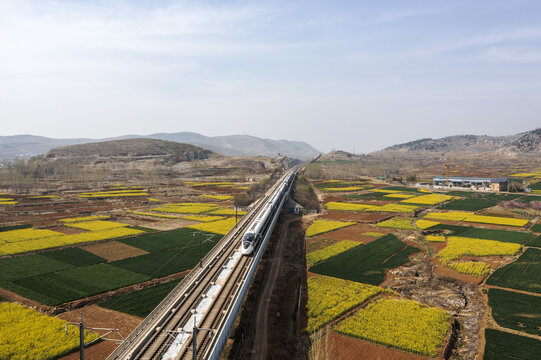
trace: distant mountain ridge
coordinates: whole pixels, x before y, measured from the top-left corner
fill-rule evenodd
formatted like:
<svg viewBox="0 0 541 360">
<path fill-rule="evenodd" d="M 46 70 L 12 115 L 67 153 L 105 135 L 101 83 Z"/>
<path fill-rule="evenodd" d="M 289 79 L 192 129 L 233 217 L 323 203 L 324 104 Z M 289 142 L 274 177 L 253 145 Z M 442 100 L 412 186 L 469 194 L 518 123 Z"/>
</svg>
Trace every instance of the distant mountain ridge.
<svg viewBox="0 0 541 360">
<path fill-rule="evenodd" d="M 297 141 L 264 139 L 248 135 L 234 135 L 210 137 L 191 132 L 180 132 L 178 133 L 157 133 L 146 136 L 136 135 L 129 135 L 100 139 L 77 138 L 69 139 L 59 139 L 30 135 L 0 136 L 0 159 L 12 159 L 16 157 L 28 158 L 34 156 L 44 154 L 54 148 L 65 146 L 116 140 L 145 138 L 179 142 L 198 146 L 226 156 L 262 156 L 273 157 L 279 154 L 304 160 L 310 159 L 321 152 L 305 142 Z"/>
<path fill-rule="evenodd" d="M 388 147 L 384 149 L 370 154 L 377 156 L 384 156 L 389 155 L 398 156 L 402 155 L 406 156 L 423 155 L 429 156 L 443 153 L 470 156 L 485 154 L 491 154 L 503 156 L 516 156 L 520 155 L 533 156 L 537 156 L 541 155 L 541 127 L 534 130 L 513 135 L 506 136 L 466 135 L 458 135 L 440 138 L 439 139 L 425 138 L 409 142 Z"/>
</svg>

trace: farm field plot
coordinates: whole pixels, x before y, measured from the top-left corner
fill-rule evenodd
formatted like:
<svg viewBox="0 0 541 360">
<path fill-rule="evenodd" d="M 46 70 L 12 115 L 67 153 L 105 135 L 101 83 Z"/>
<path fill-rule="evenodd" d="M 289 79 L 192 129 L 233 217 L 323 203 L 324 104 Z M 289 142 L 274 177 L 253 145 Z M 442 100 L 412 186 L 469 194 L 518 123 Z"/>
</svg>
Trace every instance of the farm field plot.
<svg viewBox="0 0 541 360">
<path fill-rule="evenodd" d="M 517 199 L 516 200 L 516 201 L 524 203 L 530 203 L 533 201 L 541 201 L 541 195 L 528 195 L 526 196 L 521 197 Z"/>
<path fill-rule="evenodd" d="M 207 198 L 211 199 L 216 200 L 222 201 L 229 200 L 233 199 L 234 197 L 230 195 L 215 195 L 205 194 L 200 196 L 200 197 Z"/>
<path fill-rule="evenodd" d="M 530 240 L 526 245 L 528 246 L 541 248 L 541 235 L 540 235 Z"/>
<path fill-rule="evenodd" d="M 492 314 L 494 319 L 500 326 L 541 336 L 541 297 L 529 295 L 498 289 L 491 288 L 488 293 L 489 305 L 492 309 Z"/>
<path fill-rule="evenodd" d="M 218 209 L 218 206 L 214 204 L 202 203 L 176 203 L 174 204 L 167 204 L 163 206 L 156 208 L 152 209 L 152 211 L 169 213 L 192 214 L 199 214 L 208 212 L 214 210 Z"/>
<path fill-rule="evenodd" d="M 79 334 L 75 326 L 69 326 L 68 336 L 65 333 L 66 322 L 60 319 L 43 315 L 36 310 L 28 309 L 20 305 L 9 303 L 0 303 L 0 339 L 2 339 L 0 346 L 0 358 L 14 360 L 41 359 L 47 360 L 56 358 L 78 348 L 79 342 Z M 86 342 L 96 339 L 98 335 L 85 331 L 85 338 Z"/>
<path fill-rule="evenodd" d="M 8 259 L 0 260 L 0 269 L 4 270 L 0 276 L 1 287 L 33 300 L 52 306 L 123 287 L 158 277 L 166 276 L 193 268 L 199 262 L 199 237 L 196 231 L 189 229 L 181 229 L 171 231 L 146 234 L 136 238 L 124 239 L 122 245 L 142 252 L 145 254 L 102 264 L 106 260 L 79 248 L 72 248 Z M 202 243 L 202 253 L 203 257 L 221 237 L 215 235 Z"/>
<path fill-rule="evenodd" d="M 199 243 L 187 247 L 161 251 L 153 253 L 111 262 L 110 264 L 118 268 L 124 269 L 144 275 L 150 278 L 156 278 L 165 276 L 191 269 L 199 263 Z M 202 246 L 202 256 L 205 256 L 208 251 L 215 245 L 215 242 L 205 242 Z"/>
<path fill-rule="evenodd" d="M 522 227 L 526 225 L 529 221 L 528 219 L 524 219 L 504 217 L 489 216 L 481 215 L 477 215 L 472 213 L 464 212 L 450 211 L 452 212 L 433 212 L 429 213 L 424 217 L 428 219 L 461 221 L 479 223 L 493 224 L 498 225 L 511 226 Z"/>
<path fill-rule="evenodd" d="M 89 221 L 66 223 L 66 225 L 72 227 L 89 231 L 99 231 L 118 228 L 125 227 L 129 225 L 116 222 L 100 220 L 93 220 Z"/>
<path fill-rule="evenodd" d="M 459 258 L 463 256 L 496 256 L 515 255 L 520 249 L 520 244 L 508 243 L 498 241 L 449 236 L 447 239 L 447 246 L 437 254 L 437 256 L 443 265 L 447 265 L 451 261 Z"/>
<path fill-rule="evenodd" d="M 183 229 L 172 230 L 141 235 L 133 238 L 119 240 L 119 242 L 141 249 L 148 252 L 155 252 L 170 249 L 199 244 L 199 232 L 192 229 L 186 228 L 181 228 Z M 213 240 L 220 237 L 216 235 Z"/>
<path fill-rule="evenodd" d="M 238 216 L 242 216 L 246 214 L 248 212 L 244 211 L 240 211 L 240 210 L 235 211 L 235 209 L 219 208 L 211 211 L 206 214 L 212 215 L 229 216 L 233 216 L 237 215 Z"/>
<path fill-rule="evenodd" d="M 107 263 L 79 267 L 52 273 L 45 274 L 13 281 L 16 287 L 21 288 L 28 289 L 29 292 L 20 291 L 22 295 L 47 305 L 52 306 L 93 295 L 117 289 L 121 287 L 145 281 L 150 279 L 148 276 L 120 268 Z M 35 293 L 41 294 L 43 297 L 36 298 Z"/>
<path fill-rule="evenodd" d="M 460 199 L 456 200 L 446 203 L 438 208 L 445 210 L 457 210 L 472 211 L 476 211 L 497 205 L 499 201 L 487 199 L 471 198 L 467 198 L 465 199 Z"/>
<path fill-rule="evenodd" d="M 114 261 L 146 254 L 148 253 L 147 251 L 134 247 L 118 241 L 110 241 L 102 243 L 94 244 L 84 246 L 84 250 L 103 258 L 109 261 Z"/>
<path fill-rule="evenodd" d="M 188 228 L 199 230 L 206 232 L 209 232 L 222 235 L 226 235 L 236 224 L 237 219 L 233 218 L 229 218 L 210 222 L 206 222 L 194 225 L 189 225 Z"/>
<path fill-rule="evenodd" d="M 12 231 L 0 232 L 0 235 L 5 236 L 0 239 L 0 255 L 8 255 L 33 251 L 46 249 L 81 243 L 98 241 L 130 236 L 144 233 L 144 231 L 123 226 L 99 231 L 92 231 L 75 234 L 65 234 L 48 230 L 38 230 L 34 229 L 14 230 L 16 232 L 25 231 L 25 235 L 15 234 Z"/>
<path fill-rule="evenodd" d="M 61 219 L 60 221 L 64 223 L 73 223 L 87 221 L 100 220 L 104 220 L 109 218 L 109 216 L 105 215 L 96 215 L 94 216 L 90 216 L 80 217 Z"/>
<path fill-rule="evenodd" d="M 335 330 L 344 334 L 365 339 L 411 352 L 435 357 L 443 343 L 450 326 L 449 321 L 450 317 L 445 311 L 435 308 L 426 306 L 411 300 L 381 299 L 369 304 L 365 309 L 361 309 L 353 316 L 339 323 Z"/>
<path fill-rule="evenodd" d="M 541 293 L 541 249 L 529 248 L 515 261 L 495 271 L 487 280 L 487 284 L 491 285 L 537 293 Z"/>
<path fill-rule="evenodd" d="M 416 229 L 412 224 L 412 219 L 410 218 L 391 218 L 391 219 L 377 223 L 377 227 L 388 228 L 398 229 L 405 230 L 416 230 Z"/>
<path fill-rule="evenodd" d="M 473 229 L 473 227 L 457 225 L 441 224 L 437 224 L 426 229 L 433 230 L 447 230 L 451 232 L 446 235 L 453 236 L 458 236 L 462 234 L 462 233 L 471 229 Z M 422 220 L 417 220 L 420 221 Z"/>
<path fill-rule="evenodd" d="M 533 236 L 529 233 L 504 230 L 473 228 L 473 227 L 460 233 L 460 237 L 464 237 L 481 239 L 492 240 L 521 244 L 525 243 Z"/>
<path fill-rule="evenodd" d="M 541 233 L 541 224 L 536 224 L 532 226 L 531 231 L 537 233 Z"/>
<path fill-rule="evenodd" d="M 98 304 L 99 306 L 118 311 L 143 318 L 147 316 L 174 288 L 182 279 L 177 279 L 177 280 L 136 291 L 131 293 L 118 296 L 104 302 Z"/>
<path fill-rule="evenodd" d="M 310 252 L 306 254 L 307 266 L 309 267 L 319 262 L 327 259 L 338 254 L 357 246 L 362 245 L 362 243 L 354 241 L 349 240 L 345 240 L 333 244 L 322 249 L 317 250 Z"/>
<path fill-rule="evenodd" d="M 387 204 L 383 205 L 363 204 L 352 203 L 338 202 L 328 202 L 325 206 L 328 210 L 343 211 L 358 211 L 381 212 L 406 213 L 411 213 L 415 211 L 418 207 L 417 206 L 398 204 Z"/>
<path fill-rule="evenodd" d="M 490 265 L 483 262 L 473 261 L 469 261 L 467 262 L 461 262 L 451 263 L 447 265 L 449 267 L 459 272 L 459 273 L 468 274 L 478 277 L 482 277 L 489 273 L 490 269 Z"/>
<path fill-rule="evenodd" d="M 308 322 L 306 331 L 310 333 L 335 319 L 347 311 L 362 303 L 368 299 L 380 293 L 385 292 L 391 293 L 393 292 L 376 286 L 365 284 L 324 276 L 313 276 L 308 279 L 308 302 L 307 306 L 308 312 Z"/>
<path fill-rule="evenodd" d="M 434 194 L 428 194 L 426 195 L 422 195 L 407 199 L 400 201 L 403 203 L 411 204 L 430 205 L 434 205 L 443 202 L 451 200 L 453 197 L 448 195 Z"/>
<path fill-rule="evenodd" d="M 514 360 L 528 360 L 537 359 L 541 351 L 541 341 L 534 339 L 505 332 L 493 329 L 485 329 L 485 338 L 486 342 L 483 360 L 499 360 L 503 359 Z"/>
<path fill-rule="evenodd" d="M 0 259 L 0 281 L 11 281 L 28 277 L 49 273 L 73 268 L 77 266 L 91 265 L 107 261 L 105 259 L 78 248 L 67 248 L 67 249 L 52 251 L 40 254 L 35 254 L 12 258 Z"/>
<path fill-rule="evenodd" d="M 315 273 L 339 278 L 349 280 L 377 285 L 383 280 L 385 271 L 402 265 L 409 262 L 409 255 L 417 252 L 420 250 L 413 247 L 407 246 L 392 234 L 388 234 L 367 244 L 353 248 L 311 267 L 310 271 Z"/>
<path fill-rule="evenodd" d="M 328 220 L 315 220 L 308 228 L 306 231 L 306 237 L 310 237 L 331 231 L 345 227 L 354 225 L 357 223 L 353 222 L 332 221 Z"/>
<path fill-rule="evenodd" d="M 207 215 L 190 215 L 188 216 L 183 216 L 183 219 L 190 220 L 192 220 L 202 222 L 209 222 L 219 220 L 221 220 L 225 218 L 223 216 Z"/>
</svg>

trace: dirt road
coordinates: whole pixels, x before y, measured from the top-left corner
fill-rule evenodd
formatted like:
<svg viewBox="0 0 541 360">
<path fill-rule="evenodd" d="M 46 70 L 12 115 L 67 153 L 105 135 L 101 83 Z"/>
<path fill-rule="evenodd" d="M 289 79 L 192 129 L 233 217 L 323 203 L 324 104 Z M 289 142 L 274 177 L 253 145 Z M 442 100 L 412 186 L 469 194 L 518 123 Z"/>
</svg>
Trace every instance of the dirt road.
<svg viewBox="0 0 541 360">
<path fill-rule="evenodd" d="M 267 358 L 268 339 L 268 328 L 269 306 L 271 301 L 271 297 L 276 283 L 282 262 L 285 245 L 288 240 L 288 232 L 291 222 L 297 219 L 288 219 L 282 223 L 279 229 L 279 233 L 276 239 L 275 249 L 269 260 L 267 271 L 269 275 L 262 291 L 257 307 L 256 321 L 258 325 L 256 329 L 254 344 L 254 348 L 256 352 L 253 359 L 259 360 L 263 360 Z"/>
</svg>

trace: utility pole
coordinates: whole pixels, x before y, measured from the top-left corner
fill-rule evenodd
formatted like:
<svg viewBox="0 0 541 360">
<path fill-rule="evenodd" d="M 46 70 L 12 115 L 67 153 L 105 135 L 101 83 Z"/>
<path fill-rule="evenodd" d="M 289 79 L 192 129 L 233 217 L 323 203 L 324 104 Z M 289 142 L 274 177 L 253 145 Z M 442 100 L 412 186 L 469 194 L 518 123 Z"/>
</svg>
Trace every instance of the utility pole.
<svg viewBox="0 0 541 360">
<path fill-rule="evenodd" d="M 194 323 L 192 331 L 187 331 L 182 329 L 178 331 L 173 331 L 165 330 L 166 333 L 174 339 L 176 338 L 171 334 L 192 334 L 192 359 L 195 360 L 197 359 L 197 336 L 199 331 L 207 331 L 211 332 L 210 337 L 214 332 L 214 330 L 209 328 L 201 328 L 197 327 L 196 317 L 194 315 Z M 193 313 L 196 310 L 192 310 Z"/>
<path fill-rule="evenodd" d="M 199 244 L 200 256 L 199 265 L 202 269 L 202 244 L 203 240 L 202 239 L 202 230 L 199 230 Z M 205 241 L 207 241 L 211 239 L 214 235 L 212 234 L 206 234 L 206 238 Z M 197 233 L 193 233 L 194 238 L 196 234 Z"/>
<path fill-rule="evenodd" d="M 116 339 L 106 338 L 106 336 L 114 332 L 119 332 L 119 329 L 101 328 L 85 327 L 83 319 L 83 314 L 81 310 L 80 317 L 80 322 L 76 323 L 74 322 L 66 322 L 66 335 L 68 332 L 68 325 L 75 325 L 79 327 L 80 354 L 80 360 L 84 360 L 85 348 L 85 339 L 84 341 L 85 334 L 85 330 L 89 330 L 94 332 L 97 330 L 107 331 L 108 332 L 100 336 L 96 339 L 92 341 L 87 345 L 89 345 L 100 339 L 119 342 L 121 342 L 125 339 L 119 334 L 122 339 Z"/>
</svg>

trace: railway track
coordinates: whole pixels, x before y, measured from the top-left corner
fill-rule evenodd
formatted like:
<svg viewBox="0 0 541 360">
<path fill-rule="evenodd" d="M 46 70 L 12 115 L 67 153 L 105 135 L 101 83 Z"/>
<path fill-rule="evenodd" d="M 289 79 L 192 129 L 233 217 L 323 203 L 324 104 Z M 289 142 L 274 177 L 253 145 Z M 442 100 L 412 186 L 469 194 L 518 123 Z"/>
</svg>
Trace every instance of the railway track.
<svg viewBox="0 0 541 360">
<path fill-rule="evenodd" d="M 280 211 L 276 211 L 273 222 L 265 230 L 266 237 L 257 252 L 250 256 L 240 255 L 241 237 L 290 172 L 296 173 L 301 166 L 297 166 L 284 175 L 266 194 L 229 234 L 227 234 L 203 260 L 203 267 L 194 269 L 158 306 L 128 338 L 109 356 L 107 360 L 204 359 L 216 358 L 222 348 L 216 343 L 225 338 L 223 331 L 228 332 L 234 318 L 251 279 L 267 240 L 273 228 Z M 196 355 L 193 351 L 193 334 L 195 325 L 200 330 L 196 332 Z M 281 201 L 280 208 L 284 201 L 285 197 Z"/>
</svg>

